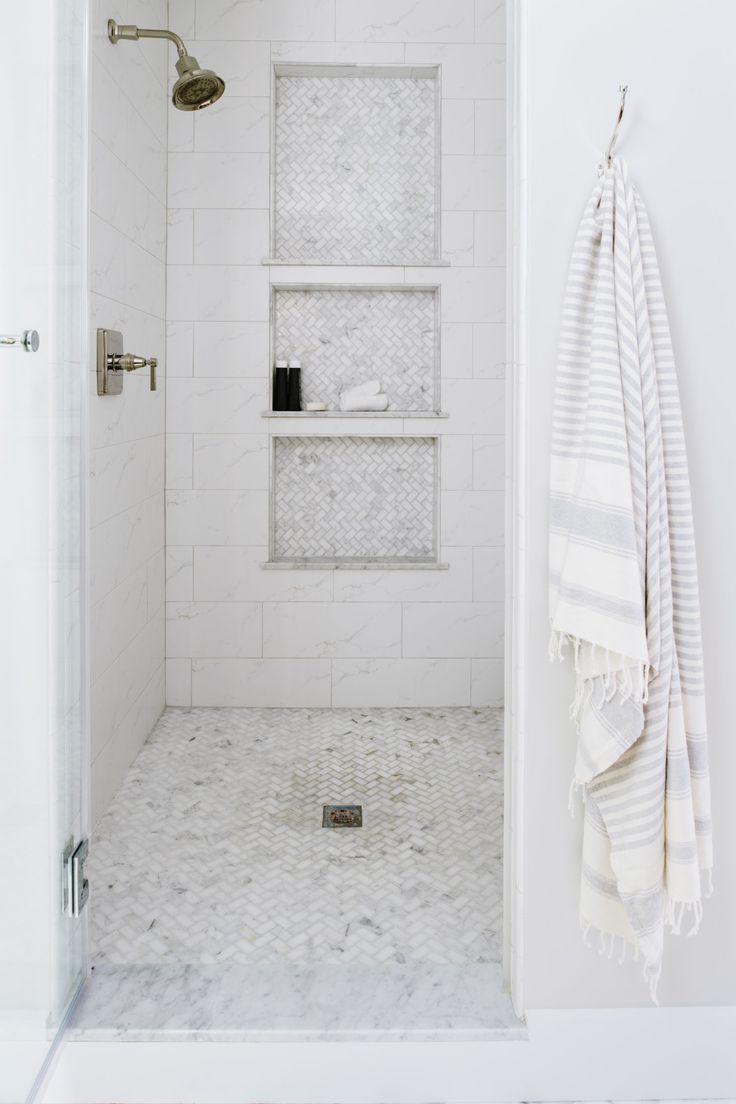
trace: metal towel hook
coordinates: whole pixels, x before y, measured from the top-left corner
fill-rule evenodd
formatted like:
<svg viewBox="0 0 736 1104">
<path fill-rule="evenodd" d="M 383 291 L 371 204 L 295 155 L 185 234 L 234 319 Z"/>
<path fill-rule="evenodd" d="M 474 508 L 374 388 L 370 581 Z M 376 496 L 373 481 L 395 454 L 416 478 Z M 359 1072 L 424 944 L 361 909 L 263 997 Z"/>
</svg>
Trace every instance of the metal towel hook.
<svg viewBox="0 0 736 1104">
<path fill-rule="evenodd" d="M 612 164 L 614 147 L 624 112 L 627 95 L 629 91 L 629 85 L 619 85 L 620 101 L 619 108 L 614 129 L 606 152 L 605 163 L 609 168 Z"/>
</svg>

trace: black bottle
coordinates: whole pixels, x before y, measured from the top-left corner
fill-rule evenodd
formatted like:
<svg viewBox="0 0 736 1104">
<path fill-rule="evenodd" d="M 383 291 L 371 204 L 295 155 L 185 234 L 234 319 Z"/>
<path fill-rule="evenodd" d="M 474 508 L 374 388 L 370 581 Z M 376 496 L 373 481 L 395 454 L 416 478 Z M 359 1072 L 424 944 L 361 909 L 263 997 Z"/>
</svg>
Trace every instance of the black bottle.
<svg viewBox="0 0 736 1104">
<path fill-rule="evenodd" d="M 301 363 L 297 360 L 290 360 L 288 370 L 288 398 L 287 409 L 290 411 L 301 411 Z"/>
<path fill-rule="evenodd" d="M 277 360 L 274 367 L 273 380 L 272 409 L 276 411 L 288 410 L 288 370 L 286 361 Z"/>
</svg>

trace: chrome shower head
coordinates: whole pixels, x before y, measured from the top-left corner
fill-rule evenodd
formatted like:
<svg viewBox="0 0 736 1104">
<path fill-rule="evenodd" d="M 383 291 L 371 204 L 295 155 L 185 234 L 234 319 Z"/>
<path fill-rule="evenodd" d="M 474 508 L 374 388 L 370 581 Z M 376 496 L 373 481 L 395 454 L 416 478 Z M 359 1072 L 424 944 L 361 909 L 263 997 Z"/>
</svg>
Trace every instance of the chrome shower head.
<svg viewBox="0 0 736 1104">
<path fill-rule="evenodd" d="M 180 110 L 190 111 L 202 109 L 217 101 L 222 95 L 225 89 L 225 82 L 213 71 L 200 68 L 197 59 L 188 53 L 182 39 L 173 32 L 165 29 L 152 29 L 140 28 L 134 25 L 121 25 L 110 19 L 107 26 L 109 39 L 114 44 L 121 40 L 137 40 L 141 38 L 162 38 L 171 41 L 177 48 L 178 56 L 176 67 L 179 77 L 174 86 L 172 94 L 172 104 Z"/>
<path fill-rule="evenodd" d="M 200 68 L 197 59 L 186 53 L 177 59 L 176 66 L 179 77 L 173 88 L 172 99 L 173 105 L 181 110 L 190 111 L 202 109 L 217 101 L 224 94 L 225 82 L 213 71 Z"/>
</svg>

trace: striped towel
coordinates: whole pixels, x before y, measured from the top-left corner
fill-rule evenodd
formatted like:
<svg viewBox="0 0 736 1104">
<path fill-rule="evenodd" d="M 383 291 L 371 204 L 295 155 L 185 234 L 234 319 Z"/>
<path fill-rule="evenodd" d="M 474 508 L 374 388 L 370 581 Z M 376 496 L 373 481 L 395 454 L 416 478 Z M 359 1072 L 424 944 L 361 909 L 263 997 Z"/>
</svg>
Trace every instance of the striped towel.
<svg viewBox="0 0 736 1104">
<path fill-rule="evenodd" d="M 661 969 L 665 925 L 677 933 L 686 914 L 693 935 L 701 922 L 703 892 L 710 894 L 712 859 L 710 804 L 698 590 L 687 462 L 669 327 L 648 215 L 619 158 L 601 173 L 578 230 L 566 288 L 557 369 L 551 468 L 550 569 L 551 655 L 570 658 L 576 670 L 576 692 L 571 711 L 577 722 L 578 742 L 573 788 L 580 787 L 585 801 L 580 919 L 587 943 L 596 928 L 601 952 L 624 958 L 628 942 L 636 948 L 654 1001 Z"/>
</svg>

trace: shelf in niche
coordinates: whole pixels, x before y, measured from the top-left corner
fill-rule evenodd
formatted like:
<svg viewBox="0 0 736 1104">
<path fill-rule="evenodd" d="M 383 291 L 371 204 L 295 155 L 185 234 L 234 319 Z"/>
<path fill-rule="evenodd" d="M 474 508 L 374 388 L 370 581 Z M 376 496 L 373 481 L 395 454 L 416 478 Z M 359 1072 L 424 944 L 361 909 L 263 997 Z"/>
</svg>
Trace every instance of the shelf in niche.
<svg viewBox="0 0 736 1104">
<path fill-rule="evenodd" d="M 448 571 L 450 566 L 448 562 L 404 561 L 357 561 L 353 562 L 343 561 L 294 560 L 290 561 L 264 561 L 260 565 L 263 570 L 324 570 L 347 571 L 385 571 L 389 570 L 416 571 Z"/>
<path fill-rule="evenodd" d="M 265 411 L 261 413 L 261 418 L 274 419 L 286 418 L 291 419 L 307 418 L 312 419 L 375 419 L 447 419 L 450 413 L 439 411 L 323 411 Z"/>
<path fill-rule="evenodd" d="M 447 258 L 434 258 L 423 260 L 396 260 L 389 262 L 367 262 L 358 258 L 345 261 L 328 261 L 316 259 L 286 258 L 263 258 L 260 263 L 264 266 L 277 267 L 325 267 L 348 268 L 352 267 L 369 268 L 451 268 L 451 261 Z"/>
</svg>

